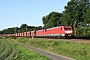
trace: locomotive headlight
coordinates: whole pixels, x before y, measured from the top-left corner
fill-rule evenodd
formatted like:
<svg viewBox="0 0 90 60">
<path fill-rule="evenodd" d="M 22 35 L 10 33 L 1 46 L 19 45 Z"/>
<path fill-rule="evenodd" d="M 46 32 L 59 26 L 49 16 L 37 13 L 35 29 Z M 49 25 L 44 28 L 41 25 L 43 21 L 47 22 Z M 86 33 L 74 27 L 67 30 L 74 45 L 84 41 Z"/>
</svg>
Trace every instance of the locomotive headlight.
<svg viewBox="0 0 90 60">
<path fill-rule="evenodd" d="M 72 31 L 65 31 L 65 33 L 72 33 Z"/>
<path fill-rule="evenodd" d="M 66 35 L 62 33 L 61 35 L 64 36 Z"/>
<path fill-rule="evenodd" d="M 70 37 L 72 35 L 67 35 Z"/>
</svg>

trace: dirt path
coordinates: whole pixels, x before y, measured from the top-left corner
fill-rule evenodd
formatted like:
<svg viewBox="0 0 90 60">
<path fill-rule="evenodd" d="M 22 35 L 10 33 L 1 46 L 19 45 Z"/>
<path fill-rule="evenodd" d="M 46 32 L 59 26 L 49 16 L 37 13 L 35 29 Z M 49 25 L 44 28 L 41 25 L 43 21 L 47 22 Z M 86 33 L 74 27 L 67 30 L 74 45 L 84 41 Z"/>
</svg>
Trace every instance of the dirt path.
<svg viewBox="0 0 90 60">
<path fill-rule="evenodd" d="M 47 51 L 41 49 L 31 46 L 26 45 L 18 42 L 16 42 L 16 43 L 21 45 L 29 49 L 39 53 L 51 59 L 52 60 L 74 60 L 74 59 L 60 55 Z"/>
</svg>

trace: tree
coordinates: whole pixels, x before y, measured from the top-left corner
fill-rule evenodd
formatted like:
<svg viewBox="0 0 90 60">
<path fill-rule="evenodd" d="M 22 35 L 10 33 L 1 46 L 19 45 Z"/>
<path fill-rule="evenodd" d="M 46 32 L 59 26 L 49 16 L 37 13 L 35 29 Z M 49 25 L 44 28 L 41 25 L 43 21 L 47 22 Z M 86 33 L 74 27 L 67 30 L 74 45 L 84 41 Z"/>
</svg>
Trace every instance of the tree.
<svg viewBox="0 0 90 60">
<path fill-rule="evenodd" d="M 90 24 L 90 7 L 87 11 L 87 13 L 85 15 L 85 22 Z"/>
<path fill-rule="evenodd" d="M 19 28 L 17 27 L 13 27 L 14 33 L 17 33 Z"/>
<path fill-rule="evenodd" d="M 55 27 L 60 25 L 61 23 L 61 21 L 60 21 L 63 14 L 61 13 L 55 12 L 51 12 L 51 13 L 45 16 L 43 16 L 42 20 L 45 28 Z"/>
<path fill-rule="evenodd" d="M 28 25 L 26 24 L 22 24 L 20 27 L 20 32 L 26 32 Z"/>
<path fill-rule="evenodd" d="M 72 0 L 68 2 L 67 5 L 66 7 L 65 5 L 64 17 L 66 18 L 64 18 L 66 22 L 65 23 L 65 24 L 70 25 L 73 27 L 75 35 L 76 35 L 76 29 L 80 24 L 78 23 L 84 24 L 82 23 L 87 23 L 89 19 L 88 20 L 84 17 L 87 15 L 89 15 L 88 14 L 87 10 L 90 9 L 90 5 L 89 7 L 90 1 L 88 0 Z M 90 16 L 88 16 L 88 17 L 89 17 Z"/>
</svg>

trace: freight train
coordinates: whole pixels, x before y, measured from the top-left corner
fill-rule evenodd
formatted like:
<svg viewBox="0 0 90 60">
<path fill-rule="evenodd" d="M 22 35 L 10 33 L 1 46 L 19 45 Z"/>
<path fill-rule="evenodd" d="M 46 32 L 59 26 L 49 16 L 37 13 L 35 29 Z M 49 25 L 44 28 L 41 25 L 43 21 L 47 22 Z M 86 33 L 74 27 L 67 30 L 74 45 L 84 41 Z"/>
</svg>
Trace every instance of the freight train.
<svg viewBox="0 0 90 60">
<path fill-rule="evenodd" d="M 73 33 L 73 31 L 71 26 L 59 26 L 57 27 L 49 28 L 40 30 L 36 30 L 27 32 L 12 34 L 2 34 L 2 36 L 8 37 L 12 36 L 21 37 L 55 37 L 56 38 L 67 37 L 65 36 L 70 37 Z"/>
</svg>

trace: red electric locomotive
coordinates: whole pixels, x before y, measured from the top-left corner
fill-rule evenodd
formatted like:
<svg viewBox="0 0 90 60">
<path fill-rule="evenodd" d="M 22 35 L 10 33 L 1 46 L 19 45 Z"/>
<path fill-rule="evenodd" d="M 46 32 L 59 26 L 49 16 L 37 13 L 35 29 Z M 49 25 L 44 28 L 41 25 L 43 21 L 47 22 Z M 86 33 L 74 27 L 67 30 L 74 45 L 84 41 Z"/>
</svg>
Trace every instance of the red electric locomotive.
<svg viewBox="0 0 90 60">
<path fill-rule="evenodd" d="M 59 37 L 63 36 L 61 37 L 65 36 L 69 36 L 70 37 L 72 35 L 73 31 L 71 26 L 57 26 L 59 27 L 47 28 L 49 29 L 37 30 L 36 32 L 36 36 L 42 36 L 46 37 L 44 36 L 49 37 L 49 36 L 52 37 Z"/>
</svg>

